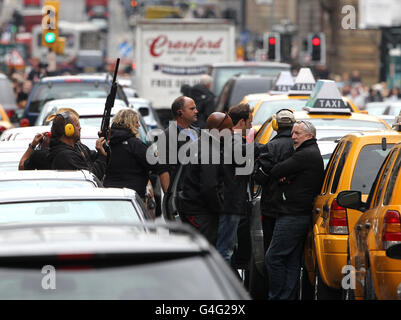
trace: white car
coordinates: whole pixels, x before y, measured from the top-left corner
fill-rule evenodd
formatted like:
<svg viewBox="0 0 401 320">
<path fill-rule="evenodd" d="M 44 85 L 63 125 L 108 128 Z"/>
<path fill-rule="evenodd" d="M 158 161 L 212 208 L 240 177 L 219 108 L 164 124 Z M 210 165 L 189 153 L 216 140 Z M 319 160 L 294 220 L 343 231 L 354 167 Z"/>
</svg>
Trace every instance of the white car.
<svg viewBox="0 0 401 320">
<path fill-rule="evenodd" d="M 100 118 L 103 114 L 106 101 L 106 98 L 78 98 L 74 99 L 59 99 L 48 101 L 43 107 L 34 125 L 42 125 L 46 124 L 46 119 L 50 114 L 55 113 L 58 109 L 63 108 L 71 108 L 75 110 L 80 116 L 80 121 L 81 125 L 85 124 L 81 121 L 81 117 L 94 117 L 99 116 Z M 122 100 L 116 99 L 114 103 L 114 107 L 112 109 L 112 115 L 116 114 L 120 109 L 127 108 L 126 103 Z M 97 126 L 97 121 L 90 121 L 94 124 L 95 122 Z M 99 123 L 99 127 L 100 129 L 101 119 Z"/>
<path fill-rule="evenodd" d="M 154 110 L 149 100 L 142 98 L 133 97 L 129 97 L 128 100 L 130 104 L 137 112 L 141 114 L 147 126 L 149 131 L 155 128 L 163 129 L 162 128 L 162 126 L 156 112 Z"/>
<path fill-rule="evenodd" d="M 23 150 L 22 155 L 25 151 L 29 144 L 34 138 L 36 134 L 51 131 L 51 126 L 42 126 L 22 127 L 14 128 L 4 131 L 0 139 L 0 145 L 3 141 L 24 141 L 24 144 L 18 144 L 19 148 Z M 96 142 L 98 138 L 98 132 L 100 129 L 100 123 L 98 127 L 90 126 L 86 125 L 82 125 L 81 121 L 81 142 L 87 146 L 92 150 L 95 150 Z M 11 142 L 10 145 L 12 148 L 13 143 Z"/>
<path fill-rule="evenodd" d="M 102 183 L 99 180 L 94 174 L 86 170 L 78 170 L 74 171 L 70 170 L 63 171 L 51 170 L 12 170 L 8 171 L 4 171 L 0 176 L 0 192 L 5 191 L 28 189 L 60 188 L 67 186 L 70 188 L 74 188 L 103 187 Z"/>
<path fill-rule="evenodd" d="M 146 209 L 143 202 L 135 191 L 127 188 L 99 188 L 91 186 L 87 187 L 72 187 L 66 182 L 64 187 L 55 188 L 51 185 L 47 188 L 38 188 L 33 187 L 29 188 L 29 192 L 15 192 L 14 189 L 1 191 L 0 204 L 0 226 L 7 224 L 54 223 L 83 222 L 118 223 L 128 223 L 143 222 L 147 220 L 153 220 L 153 218 Z M 54 176 L 58 175 L 55 171 Z"/>
<path fill-rule="evenodd" d="M 29 144 L 25 141 L 0 141 L 0 172 L 8 171 L 13 170 L 18 170 L 19 163 L 22 156 L 25 152 Z"/>
</svg>

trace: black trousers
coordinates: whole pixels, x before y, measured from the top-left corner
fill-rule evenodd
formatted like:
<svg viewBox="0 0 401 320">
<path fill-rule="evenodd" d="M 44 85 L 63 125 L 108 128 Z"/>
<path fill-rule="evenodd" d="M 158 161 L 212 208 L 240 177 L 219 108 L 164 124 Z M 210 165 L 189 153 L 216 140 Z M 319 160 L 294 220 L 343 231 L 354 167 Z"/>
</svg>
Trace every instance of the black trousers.
<svg viewBox="0 0 401 320">
<path fill-rule="evenodd" d="M 264 248 L 265 254 L 270 244 L 272 237 L 275 223 L 276 219 L 277 218 L 273 217 L 262 215 L 262 226 L 263 232 Z"/>
<path fill-rule="evenodd" d="M 218 230 L 219 218 L 219 214 L 195 214 L 193 215 L 183 215 L 182 218 L 183 222 L 190 224 L 194 228 L 204 235 L 209 242 L 214 246 L 216 246 Z"/>
</svg>

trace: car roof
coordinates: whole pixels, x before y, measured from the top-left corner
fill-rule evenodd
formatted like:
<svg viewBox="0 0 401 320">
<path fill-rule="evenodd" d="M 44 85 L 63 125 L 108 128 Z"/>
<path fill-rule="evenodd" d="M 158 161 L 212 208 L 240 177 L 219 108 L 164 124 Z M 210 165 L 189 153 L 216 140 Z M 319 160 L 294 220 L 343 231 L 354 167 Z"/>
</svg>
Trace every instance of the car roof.
<svg viewBox="0 0 401 320">
<path fill-rule="evenodd" d="M 374 116 L 367 114 L 362 113 L 350 112 L 346 114 L 333 114 L 329 111 L 326 113 L 309 113 L 306 111 L 294 111 L 294 116 L 296 120 L 300 119 L 317 118 L 332 118 L 337 119 L 335 118 L 342 119 L 358 120 L 365 121 L 380 122 L 384 123 L 384 121 L 383 121 L 375 116 Z"/>
<path fill-rule="evenodd" d="M 72 98 L 70 99 L 57 99 L 46 102 L 44 106 L 44 108 L 56 107 L 57 106 L 62 107 L 66 107 L 66 106 L 70 107 L 75 110 L 75 104 L 77 107 L 82 106 L 91 106 L 92 108 L 96 106 L 100 107 L 104 109 L 105 101 L 106 103 L 106 98 Z M 118 107 L 123 106 L 127 109 L 127 106 L 124 101 L 120 99 L 116 99 L 114 103 L 114 107 Z"/>
<path fill-rule="evenodd" d="M 76 254 L 123 253 L 197 252 L 199 253 L 211 250 L 206 239 L 197 234 L 188 227 L 181 224 L 165 223 L 154 224 L 150 223 L 125 224 L 97 223 L 39 223 L 26 225 L 6 225 L 0 226 L 0 257 L 9 256 L 22 256 Z"/>
<path fill-rule="evenodd" d="M 19 202 L 52 201 L 77 200 L 89 200 L 93 199 L 102 200 L 110 199 L 117 200 L 130 200 L 136 198 L 136 193 L 134 190 L 126 188 L 95 188 L 89 187 L 87 188 L 50 188 L 34 189 L 30 190 L 29 194 L 19 193 L 15 193 L 15 191 L 1 191 L 0 204 L 4 203 Z"/>
<path fill-rule="evenodd" d="M 93 174 L 86 170 L 79 170 L 75 171 L 67 170 L 69 171 L 51 170 L 19 170 L 17 171 L 9 171 L 3 172 L 0 176 L 0 182 L 5 181 L 14 180 L 12 181 L 25 180 L 80 180 L 84 181 L 88 180 L 93 181 Z"/>
<path fill-rule="evenodd" d="M 128 100 L 130 103 L 139 103 L 144 105 L 145 106 L 151 105 L 150 104 L 150 100 L 144 98 L 136 97 L 129 97 Z"/>
<path fill-rule="evenodd" d="M 54 100 L 47 102 L 43 109 L 46 113 L 50 112 L 52 108 L 57 108 L 70 107 L 78 113 L 80 117 L 90 115 L 103 115 L 106 98 L 98 98 L 90 99 L 86 98 L 84 99 L 64 99 Z M 116 99 L 113 107 L 111 111 L 112 115 L 117 113 L 120 109 L 128 109 L 128 107 L 123 100 Z"/>
<path fill-rule="evenodd" d="M 90 81 L 111 82 L 112 79 L 110 74 L 105 73 L 103 74 L 86 74 L 70 75 L 54 76 L 50 76 L 41 78 L 39 83 L 50 82 L 66 82 L 70 81 L 72 82 L 81 80 L 82 81 Z"/>
<path fill-rule="evenodd" d="M 349 133 L 345 136 L 343 138 L 347 137 L 347 139 L 359 140 L 363 141 L 364 140 L 369 140 L 373 138 L 389 137 L 393 137 L 401 139 L 401 133 L 397 131 L 393 130 L 379 130 L 375 131 L 360 131 Z"/>
<path fill-rule="evenodd" d="M 51 126 L 33 126 L 29 127 L 22 127 L 12 128 L 3 132 L 7 133 L 1 138 L 10 137 L 6 140 L 0 141 L 0 146 L 4 142 L 10 142 L 10 145 L 17 141 L 21 141 L 32 140 L 37 133 L 47 132 L 51 132 Z M 81 128 L 81 139 L 90 138 L 98 138 L 98 132 L 100 128 L 92 126 L 87 125 L 83 125 Z M 25 148 L 26 146 L 26 142 L 23 142 Z M 16 139 L 18 135 L 20 138 Z"/>
<path fill-rule="evenodd" d="M 290 65 L 286 63 L 275 62 L 257 61 L 236 61 L 234 62 L 221 62 L 213 63 L 210 65 L 214 68 L 235 67 L 237 66 L 242 67 L 254 67 L 252 66 L 259 67 L 265 67 L 263 66 L 270 67 L 290 67 Z"/>
</svg>

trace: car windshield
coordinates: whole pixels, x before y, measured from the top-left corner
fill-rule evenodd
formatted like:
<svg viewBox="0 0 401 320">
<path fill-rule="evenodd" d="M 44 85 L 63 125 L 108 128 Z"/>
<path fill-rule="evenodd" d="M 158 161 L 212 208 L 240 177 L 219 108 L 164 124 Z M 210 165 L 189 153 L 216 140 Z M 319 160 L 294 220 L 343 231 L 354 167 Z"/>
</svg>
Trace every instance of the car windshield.
<svg viewBox="0 0 401 320">
<path fill-rule="evenodd" d="M 288 99 L 284 100 L 266 101 L 261 103 L 254 116 L 252 121 L 254 125 L 261 125 L 270 117 L 275 113 L 281 109 L 286 108 L 296 111 L 302 110 L 305 105 L 307 101 L 306 99 Z"/>
<path fill-rule="evenodd" d="M 47 222 L 129 222 L 138 222 L 140 219 L 136 210 L 131 201 L 127 200 L 98 200 L 81 200 L 59 201 L 37 201 L 0 204 L 0 224 L 6 223 Z"/>
<path fill-rule="evenodd" d="M 378 116 L 379 115 L 384 115 L 382 114 L 389 115 L 398 115 L 401 109 L 401 101 L 397 102 L 387 102 L 383 101 L 385 102 L 379 102 L 367 103 L 366 106 L 366 110 L 367 110 L 369 114 Z"/>
<path fill-rule="evenodd" d="M 251 109 L 259 102 L 259 99 L 249 99 L 251 100 L 247 100 L 247 102 L 249 105 Z"/>
<path fill-rule="evenodd" d="M 271 88 L 272 84 L 272 80 L 264 78 L 260 79 L 254 79 L 247 81 L 240 81 L 235 85 L 231 94 L 230 105 L 233 105 L 238 103 L 242 100 L 245 95 L 253 93 L 261 93 L 268 92 Z"/>
<path fill-rule="evenodd" d="M 98 127 L 100 128 L 102 120 L 102 116 L 96 117 L 91 116 L 89 117 L 81 116 L 79 119 L 81 127 L 82 126 L 93 126 Z M 138 120 L 140 121 L 139 134 L 139 139 L 141 139 L 145 144 L 146 142 L 147 136 L 146 125 L 143 120 Z M 109 123 L 112 123 L 112 119 L 111 122 Z"/>
<path fill-rule="evenodd" d="M 69 82 L 53 82 L 51 85 L 44 83 L 39 86 L 36 91 L 35 91 L 29 106 L 29 112 L 40 112 L 44 104 L 48 101 L 57 99 L 80 98 L 106 98 L 108 94 L 109 90 L 109 86 L 105 83 L 93 82 L 79 82 L 75 83 Z"/>
<path fill-rule="evenodd" d="M 384 111 L 384 114 L 387 115 L 399 115 L 399 114 L 401 110 L 401 103 L 396 103 L 398 104 L 393 104 Z"/>
<path fill-rule="evenodd" d="M 374 144 L 370 145 L 367 145 L 363 147 L 359 155 L 355 168 L 352 179 L 352 185 L 350 189 L 360 191 L 364 194 L 368 194 L 379 169 L 381 166 L 384 159 L 392 148 L 393 144 L 387 144 L 386 150 L 383 150 L 381 144 Z"/>
<path fill-rule="evenodd" d="M 296 119 L 301 121 L 304 120 L 311 122 L 315 127 L 323 127 L 327 128 L 327 127 L 350 128 L 354 128 L 355 131 L 372 130 L 388 130 L 384 123 L 377 121 L 370 121 L 360 120 L 333 118 L 310 118 L 308 119 Z"/>
<path fill-rule="evenodd" d="M 92 182 L 83 180 L 82 181 L 66 180 L 56 180 L 44 179 L 42 180 L 20 180 L 14 181 L 4 180 L 0 181 L 0 191 L 18 190 L 25 189 L 31 189 L 54 188 L 60 188 L 66 185 L 71 188 L 81 188 L 94 187 L 94 184 Z"/>
<path fill-rule="evenodd" d="M 339 141 L 342 137 L 350 133 L 358 132 L 362 130 L 357 128 L 347 127 L 316 127 L 316 139 L 320 142 L 324 142 L 329 144 L 327 145 L 330 145 L 335 142 Z M 277 132 L 273 130 L 270 140 L 275 136 L 277 135 Z"/>
<path fill-rule="evenodd" d="M 215 92 L 217 96 L 219 95 L 226 82 L 235 75 L 240 74 L 256 74 L 270 76 L 274 78 L 282 71 L 287 71 L 289 68 L 275 67 L 267 67 L 259 66 L 255 65 L 255 66 L 231 67 L 224 67 L 216 69 L 216 83 L 214 84 L 215 88 Z"/>
<path fill-rule="evenodd" d="M 214 274 L 210 269 L 208 262 L 204 256 L 196 256 L 177 259 L 173 259 L 175 253 L 171 253 L 170 258 L 165 260 L 159 258 L 155 262 L 116 266 L 107 264 L 107 260 L 98 267 L 92 262 L 88 267 L 81 262 L 81 268 L 55 267 L 57 273 L 54 281 L 56 290 L 43 290 L 43 265 L 49 265 L 45 263 L 38 269 L 7 268 L 0 268 L 0 300 L 9 300 L 54 300 L 155 300 L 224 300 L 226 296 Z"/>
</svg>

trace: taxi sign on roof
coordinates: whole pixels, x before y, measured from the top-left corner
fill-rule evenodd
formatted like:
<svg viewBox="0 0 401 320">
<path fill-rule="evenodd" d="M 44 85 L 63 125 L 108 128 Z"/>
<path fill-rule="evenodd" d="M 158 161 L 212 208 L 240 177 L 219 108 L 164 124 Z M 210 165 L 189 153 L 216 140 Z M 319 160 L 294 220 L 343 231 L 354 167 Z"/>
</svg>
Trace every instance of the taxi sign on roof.
<svg viewBox="0 0 401 320">
<path fill-rule="evenodd" d="M 283 94 L 287 92 L 292 88 L 294 84 L 294 80 L 292 75 L 290 71 L 281 71 L 276 79 L 272 89 L 269 93 L 272 94 Z"/>
<path fill-rule="evenodd" d="M 305 108 L 316 109 L 316 108 L 321 109 L 346 109 L 349 113 L 349 110 L 345 104 L 343 100 L 340 92 L 334 80 L 318 80 L 314 89 L 306 103 Z"/>
<path fill-rule="evenodd" d="M 289 95 L 310 95 L 311 93 L 314 89 L 316 81 L 310 69 L 308 68 L 301 68 L 299 71 L 294 83 L 294 84 L 289 92 Z"/>
</svg>

